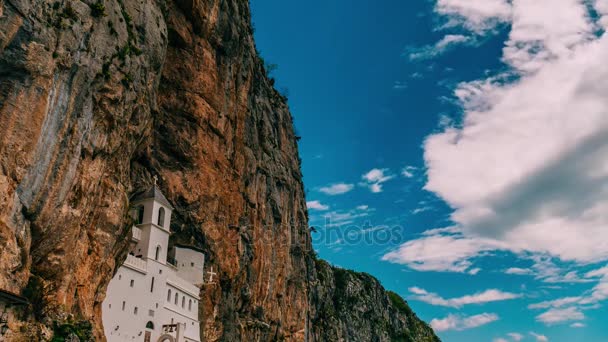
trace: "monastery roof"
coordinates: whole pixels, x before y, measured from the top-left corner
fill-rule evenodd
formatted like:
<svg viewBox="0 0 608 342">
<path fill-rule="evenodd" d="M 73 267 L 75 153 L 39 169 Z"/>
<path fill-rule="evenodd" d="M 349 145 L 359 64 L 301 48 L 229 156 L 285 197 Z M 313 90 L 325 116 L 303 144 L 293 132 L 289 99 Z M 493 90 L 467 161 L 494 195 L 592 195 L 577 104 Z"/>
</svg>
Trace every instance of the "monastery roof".
<svg viewBox="0 0 608 342">
<path fill-rule="evenodd" d="M 174 209 L 173 207 L 160 190 L 155 183 L 153 186 L 146 191 L 140 192 L 132 196 L 131 201 L 134 202 L 153 198 L 156 201 L 168 207 L 172 210 Z"/>
<path fill-rule="evenodd" d="M 174 246 L 177 248 L 188 249 L 196 251 L 204 254 L 205 252 L 203 249 L 195 246 L 182 244 L 178 243 L 177 242 Z"/>
</svg>

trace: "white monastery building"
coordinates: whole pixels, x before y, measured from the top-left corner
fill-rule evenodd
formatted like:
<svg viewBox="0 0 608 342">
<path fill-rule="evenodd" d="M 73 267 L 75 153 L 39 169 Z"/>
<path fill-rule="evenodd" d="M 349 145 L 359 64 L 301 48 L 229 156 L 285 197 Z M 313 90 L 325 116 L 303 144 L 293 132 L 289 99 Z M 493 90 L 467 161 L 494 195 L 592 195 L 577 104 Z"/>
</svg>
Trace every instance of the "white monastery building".
<svg viewBox="0 0 608 342">
<path fill-rule="evenodd" d="M 131 199 L 132 207 L 131 212 L 138 224 L 132 228 L 131 244 L 130 251 L 124 263 L 119 269 L 109 284 L 106 297 L 102 305 L 102 318 L 107 341 L 184 342 L 200 342 L 200 321 L 198 315 L 198 306 L 200 289 L 204 281 L 204 253 L 192 247 L 182 246 L 175 246 L 175 261 L 168 259 L 168 244 L 170 232 L 171 215 L 173 208 L 155 184 L 147 191 L 136 195 Z"/>
</svg>

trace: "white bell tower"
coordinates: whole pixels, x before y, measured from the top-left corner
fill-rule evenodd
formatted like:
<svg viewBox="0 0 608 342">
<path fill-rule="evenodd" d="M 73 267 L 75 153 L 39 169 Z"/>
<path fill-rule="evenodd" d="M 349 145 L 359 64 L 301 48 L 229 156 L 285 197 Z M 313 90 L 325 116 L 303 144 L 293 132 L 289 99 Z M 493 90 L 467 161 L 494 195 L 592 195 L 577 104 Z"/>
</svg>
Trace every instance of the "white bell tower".
<svg viewBox="0 0 608 342">
<path fill-rule="evenodd" d="M 136 227 L 142 231 L 140 240 L 130 253 L 145 259 L 150 259 L 166 265 L 170 230 L 170 224 L 173 207 L 158 188 L 156 184 L 157 179 L 155 175 L 154 180 L 154 184 L 151 188 L 144 192 L 134 195 L 131 200 L 132 206 L 132 214 L 137 223 Z"/>
</svg>

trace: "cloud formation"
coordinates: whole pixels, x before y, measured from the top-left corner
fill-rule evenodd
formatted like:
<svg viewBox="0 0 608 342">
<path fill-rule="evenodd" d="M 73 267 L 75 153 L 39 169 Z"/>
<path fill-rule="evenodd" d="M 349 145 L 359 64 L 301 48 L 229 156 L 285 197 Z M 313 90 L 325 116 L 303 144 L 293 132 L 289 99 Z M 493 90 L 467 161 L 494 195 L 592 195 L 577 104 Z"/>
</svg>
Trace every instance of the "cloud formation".
<svg viewBox="0 0 608 342">
<path fill-rule="evenodd" d="M 463 113 L 462 122 L 444 126 L 440 132 L 430 135 L 424 143 L 424 156 L 428 179 L 424 189 L 433 192 L 454 209 L 451 219 L 460 228 L 460 234 L 429 234 L 408 242 L 383 256 L 384 260 L 406 264 L 417 270 L 465 272 L 476 258 L 497 251 L 507 251 L 520 255 L 540 255 L 580 264 L 592 263 L 608 259 L 608 157 L 608 58 L 608 35 L 597 30 L 598 25 L 605 27 L 608 22 L 608 6 L 605 1 L 584 2 L 577 0 L 552 1 L 494 0 L 437 0 L 435 11 L 448 19 L 449 27 L 460 26 L 482 36 L 500 26 L 510 31 L 501 57 L 510 69 L 486 78 L 460 84 L 454 92 Z M 588 281 L 572 271 L 566 273 L 548 268 L 540 279 L 547 282 L 567 282 Z M 512 268 L 506 273 L 515 274 L 531 273 L 523 269 Z M 591 6 L 600 17 L 590 14 Z"/>
<path fill-rule="evenodd" d="M 584 314 L 575 307 L 571 307 L 563 309 L 551 309 L 541 314 L 536 317 L 537 320 L 546 324 L 552 324 L 571 321 L 581 320 L 585 318 Z"/>
<path fill-rule="evenodd" d="M 324 187 L 319 188 L 318 191 L 331 196 L 343 194 L 349 192 L 354 188 L 354 184 L 340 183 L 335 183 Z"/>
<path fill-rule="evenodd" d="M 413 269 L 421 271 L 446 271 L 464 273 L 471 269 L 472 263 L 471 259 L 482 254 L 502 248 L 500 244 L 493 240 L 488 239 L 472 238 L 465 237 L 457 228 L 449 227 L 449 228 L 429 230 L 420 238 L 409 241 L 403 244 L 396 249 L 383 255 L 382 260 L 405 265 Z"/>
<path fill-rule="evenodd" d="M 396 177 L 390 173 L 389 169 L 381 169 L 375 168 L 362 175 L 362 181 L 361 185 L 369 188 L 372 193 L 378 193 L 383 191 L 382 184 Z"/>
<path fill-rule="evenodd" d="M 535 338 L 537 342 L 547 342 L 550 340 L 544 335 L 542 335 L 534 332 L 530 332 L 530 335 Z"/>
<path fill-rule="evenodd" d="M 483 313 L 478 315 L 468 316 L 463 316 L 451 314 L 446 317 L 442 319 L 435 319 L 431 320 L 430 324 L 433 329 L 437 331 L 457 330 L 458 331 L 474 328 L 491 323 L 499 319 L 498 315 L 491 313 Z"/>
<path fill-rule="evenodd" d="M 528 308 L 532 310 L 545 309 L 546 311 L 536 316 L 537 321 L 550 325 L 575 321 L 579 321 L 585 319 L 584 311 L 597 308 L 599 303 L 608 299 L 608 277 L 606 266 L 598 269 L 587 272 L 584 277 L 587 278 L 593 278 L 597 283 L 591 288 L 576 296 L 569 296 L 540 302 L 528 305 Z M 577 322 L 579 326 L 584 323 Z"/>
<path fill-rule="evenodd" d="M 306 203 L 307 207 L 309 210 L 313 210 L 324 211 L 329 209 L 329 206 L 327 205 L 322 204 L 320 201 L 316 200 L 312 201 L 307 201 Z"/>
<path fill-rule="evenodd" d="M 417 169 L 416 167 L 412 166 L 405 166 L 401 171 L 401 175 L 406 178 L 410 178 L 414 177 L 414 173 Z"/>
<path fill-rule="evenodd" d="M 310 221 L 316 225 L 323 225 L 327 228 L 334 227 L 339 227 L 354 224 L 358 218 L 359 219 L 369 216 L 375 209 L 370 207 L 366 205 L 360 205 L 355 208 L 348 210 L 334 210 L 317 215 L 311 217 Z"/>
<path fill-rule="evenodd" d="M 441 30 L 457 29 L 453 36 L 428 48 L 419 58 L 436 56 L 456 44 L 468 44 L 498 30 L 509 30 L 502 52 L 505 69 L 481 79 L 460 83 L 453 91 L 463 118 L 443 123 L 423 144 L 427 179 L 424 189 L 434 193 L 453 209 L 451 227 L 430 230 L 386 253 L 381 259 L 422 271 L 475 272 L 477 258 L 502 253 L 511 253 L 531 263 L 529 267 L 507 266 L 505 274 L 531 277 L 546 283 L 590 283 L 589 288 L 579 293 L 530 304 L 529 310 L 540 310 L 535 318 L 546 325 L 569 324 L 573 327 L 584 326 L 585 311 L 597 307 L 608 298 L 608 266 L 584 273 L 579 270 L 581 266 L 608 260 L 608 96 L 608 1 L 554 0 L 437 0 L 434 10 L 446 20 Z M 457 298 L 447 299 L 417 288 L 416 296 L 436 305 L 454 306 Z M 454 315 L 433 322 L 441 331 L 463 326 L 464 317 Z M 539 342 L 549 341 L 545 335 L 529 332 Z"/>
<path fill-rule="evenodd" d="M 408 48 L 406 52 L 409 60 L 414 61 L 418 61 L 430 59 L 434 58 L 443 54 L 458 45 L 469 44 L 476 42 L 470 37 L 466 36 L 457 34 L 457 35 L 448 34 L 440 40 L 434 44 L 418 48 Z"/>
<path fill-rule="evenodd" d="M 461 25 L 470 30 L 479 33 L 493 29 L 499 24 L 508 22 L 512 14 L 512 9 L 508 0 L 438 0 L 435 9 L 436 12 L 448 18 L 447 27 Z"/>
<path fill-rule="evenodd" d="M 461 17 L 476 23 L 487 22 L 486 18 L 510 18 L 511 30 L 502 58 L 512 69 L 506 74 L 495 75 L 490 78 L 461 84 L 454 92 L 465 111 L 461 127 L 448 127 L 440 133 L 429 136 L 424 144 L 428 178 L 425 189 L 434 192 L 456 209 L 451 218 L 462 227 L 467 235 L 498 239 L 515 251 L 526 250 L 551 254 L 566 260 L 593 262 L 608 258 L 608 232 L 604 228 L 608 222 L 608 189 L 604 186 L 608 177 L 608 98 L 608 66 L 604 62 L 608 57 L 608 36 L 593 36 L 594 25 L 584 4 L 579 1 L 528 1 L 514 0 L 511 5 L 505 1 L 488 1 L 497 6 L 479 5 L 479 11 L 471 11 L 478 1 L 440 1 L 437 6 L 447 13 L 457 11 Z M 509 15 L 504 11 L 503 6 L 509 7 Z"/>
<path fill-rule="evenodd" d="M 514 333 L 509 333 L 507 334 L 512 340 L 517 342 L 522 340 L 524 337 L 523 335 L 519 333 L 516 333 L 512 332 Z"/>
<path fill-rule="evenodd" d="M 432 305 L 443 306 L 447 307 L 460 308 L 463 306 L 473 304 L 481 304 L 491 302 L 508 300 L 522 297 L 520 294 L 505 292 L 495 289 L 491 289 L 473 294 L 455 298 L 446 299 L 435 293 L 430 293 L 423 289 L 416 287 L 412 287 L 408 290 L 415 295 L 411 299 L 422 301 Z"/>
</svg>

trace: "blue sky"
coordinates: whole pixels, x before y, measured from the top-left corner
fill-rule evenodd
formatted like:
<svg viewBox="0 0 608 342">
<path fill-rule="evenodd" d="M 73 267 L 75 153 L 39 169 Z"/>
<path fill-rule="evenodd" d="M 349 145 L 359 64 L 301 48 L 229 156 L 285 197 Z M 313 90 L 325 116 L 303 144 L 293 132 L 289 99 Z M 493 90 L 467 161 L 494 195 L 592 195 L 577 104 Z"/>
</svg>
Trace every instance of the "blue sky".
<svg viewBox="0 0 608 342">
<path fill-rule="evenodd" d="M 608 292 L 608 161 L 608 38 L 603 34 L 608 24 L 608 0 L 526 0 L 306 1 L 253 0 L 252 6 L 256 45 L 267 62 L 279 65 L 273 73 L 279 89 L 288 89 L 290 105 L 301 140 L 300 149 L 311 224 L 319 228 L 312 238 L 319 255 L 336 265 L 373 274 L 385 287 L 401 294 L 424 320 L 430 322 L 444 341 L 607 341 L 605 321 Z"/>
</svg>

